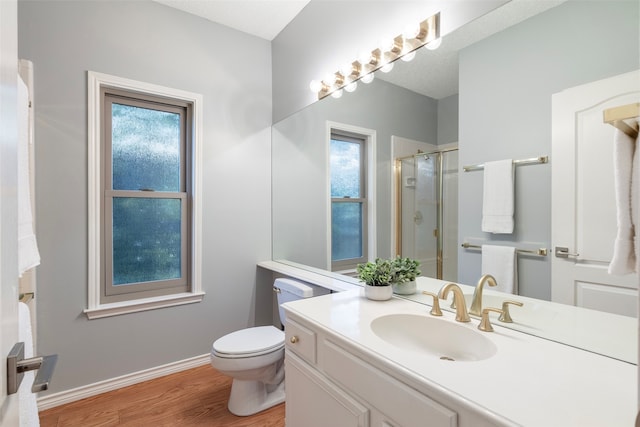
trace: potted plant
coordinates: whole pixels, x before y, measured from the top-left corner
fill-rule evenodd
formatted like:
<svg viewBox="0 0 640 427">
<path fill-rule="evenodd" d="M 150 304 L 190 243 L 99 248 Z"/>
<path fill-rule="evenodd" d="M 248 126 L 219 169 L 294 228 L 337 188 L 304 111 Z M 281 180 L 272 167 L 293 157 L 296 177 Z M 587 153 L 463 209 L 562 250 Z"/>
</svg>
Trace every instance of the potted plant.
<svg viewBox="0 0 640 427">
<path fill-rule="evenodd" d="M 419 269 L 420 261 L 409 258 L 398 257 L 392 261 L 392 280 L 391 280 L 394 293 L 402 295 L 410 295 L 415 293 L 417 289 L 416 278 L 422 273 Z"/>
<path fill-rule="evenodd" d="M 392 261 L 378 258 L 373 262 L 369 262 L 357 265 L 357 271 L 359 279 L 365 283 L 365 295 L 368 299 L 377 300 L 386 300 L 390 299 L 393 293 L 392 283 L 393 271 Z"/>
</svg>

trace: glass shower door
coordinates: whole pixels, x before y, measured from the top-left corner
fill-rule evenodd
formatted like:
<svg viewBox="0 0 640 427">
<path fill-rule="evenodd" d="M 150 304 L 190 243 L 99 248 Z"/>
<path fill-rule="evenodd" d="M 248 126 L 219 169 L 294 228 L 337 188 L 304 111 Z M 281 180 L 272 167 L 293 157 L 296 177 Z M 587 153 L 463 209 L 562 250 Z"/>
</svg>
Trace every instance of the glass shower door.
<svg viewBox="0 0 640 427">
<path fill-rule="evenodd" d="M 457 149 L 435 153 L 419 154 L 397 160 L 398 173 L 397 192 L 397 254 L 403 257 L 409 257 L 420 260 L 422 275 L 453 281 L 457 281 L 457 265 L 458 175 L 458 156 Z"/>
</svg>

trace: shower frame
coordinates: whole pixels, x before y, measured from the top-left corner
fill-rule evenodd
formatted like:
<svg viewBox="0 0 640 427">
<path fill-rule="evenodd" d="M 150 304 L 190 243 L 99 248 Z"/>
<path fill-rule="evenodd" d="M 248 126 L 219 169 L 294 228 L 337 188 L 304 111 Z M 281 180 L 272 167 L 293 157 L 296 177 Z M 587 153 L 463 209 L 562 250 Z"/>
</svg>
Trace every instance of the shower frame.
<svg viewBox="0 0 640 427">
<path fill-rule="evenodd" d="M 402 160 L 415 159 L 421 156 L 437 156 L 437 163 L 438 173 L 436 176 L 437 207 L 436 212 L 436 230 L 434 230 L 436 241 L 436 271 L 437 279 L 442 279 L 443 275 L 443 243 L 444 209 L 443 202 L 444 182 L 442 174 L 444 158 L 443 153 L 458 151 L 458 147 L 428 152 L 422 152 L 418 149 L 418 153 L 412 155 L 396 158 L 394 161 L 394 182 L 396 191 L 395 210 L 396 228 L 395 233 L 396 237 L 395 248 L 395 254 L 402 255 Z"/>
</svg>

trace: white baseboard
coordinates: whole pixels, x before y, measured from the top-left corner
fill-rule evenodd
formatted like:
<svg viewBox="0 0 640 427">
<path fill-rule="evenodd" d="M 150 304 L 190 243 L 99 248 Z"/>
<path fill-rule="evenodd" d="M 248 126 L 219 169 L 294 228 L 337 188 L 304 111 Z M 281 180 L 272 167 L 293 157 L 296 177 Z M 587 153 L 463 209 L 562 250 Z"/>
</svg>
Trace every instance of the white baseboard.
<svg viewBox="0 0 640 427">
<path fill-rule="evenodd" d="M 149 380 L 197 367 L 210 363 L 210 354 L 203 355 L 129 374 L 72 389 L 44 396 L 37 399 L 38 406 L 38 410 L 41 411 L 96 395 Z"/>
</svg>

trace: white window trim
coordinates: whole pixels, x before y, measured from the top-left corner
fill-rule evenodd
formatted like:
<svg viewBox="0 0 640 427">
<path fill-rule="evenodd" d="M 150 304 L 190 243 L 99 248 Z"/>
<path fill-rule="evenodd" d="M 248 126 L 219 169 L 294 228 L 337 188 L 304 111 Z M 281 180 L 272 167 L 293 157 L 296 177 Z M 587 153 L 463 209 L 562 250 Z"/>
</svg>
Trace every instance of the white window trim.
<svg viewBox="0 0 640 427">
<path fill-rule="evenodd" d="M 376 251 L 377 241 L 376 204 L 376 131 L 374 130 L 327 120 L 325 132 L 325 146 L 326 170 L 330 171 L 330 155 L 331 137 L 332 131 L 343 131 L 360 135 L 365 138 L 367 162 L 367 189 L 368 209 L 367 213 L 368 227 L 368 246 L 367 244 L 368 261 L 374 261 Z M 329 173 L 326 174 L 325 198 L 326 204 L 326 231 L 327 253 L 326 257 L 327 261 L 327 270 L 331 272 L 331 177 Z"/>
<path fill-rule="evenodd" d="M 100 73 L 88 71 L 88 307 L 83 311 L 89 319 L 94 319 L 191 303 L 201 302 L 205 294 L 202 290 L 201 275 L 202 251 L 202 206 L 201 202 L 202 186 L 202 113 L 203 99 L 202 95 Z M 100 203 L 100 173 L 102 165 L 100 145 L 100 123 L 102 116 L 102 107 L 100 92 L 103 87 L 121 89 L 184 100 L 193 104 L 193 146 L 192 151 L 193 161 L 192 218 L 192 236 L 191 292 L 105 304 L 100 304 L 100 279 L 101 275 L 100 256 L 101 247 L 100 234 Z"/>
</svg>

